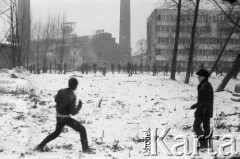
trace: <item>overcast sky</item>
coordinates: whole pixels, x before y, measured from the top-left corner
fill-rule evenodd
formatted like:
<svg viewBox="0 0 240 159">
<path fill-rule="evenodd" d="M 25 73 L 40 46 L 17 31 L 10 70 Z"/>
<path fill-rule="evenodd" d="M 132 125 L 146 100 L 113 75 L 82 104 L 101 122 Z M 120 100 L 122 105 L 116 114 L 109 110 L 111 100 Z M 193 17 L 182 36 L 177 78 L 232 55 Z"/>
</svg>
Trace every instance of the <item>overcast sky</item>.
<svg viewBox="0 0 240 159">
<path fill-rule="evenodd" d="M 63 12 L 66 14 L 68 21 L 77 22 L 75 30 L 78 35 L 89 35 L 94 34 L 96 30 L 104 29 L 106 33 L 107 32 L 112 33 L 113 37 L 115 37 L 117 42 L 119 41 L 119 30 L 120 8 L 120 0 L 31 0 L 31 11 L 34 19 L 38 19 L 39 16 L 43 19 L 46 18 L 48 14 L 54 14 L 59 12 Z M 131 0 L 131 45 L 134 50 L 136 50 L 136 43 L 138 39 L 145 38 L 146 40 L 146 22 L 147 18 L 155 8 L 159 7 L 162 0 Z"/>
</svg>

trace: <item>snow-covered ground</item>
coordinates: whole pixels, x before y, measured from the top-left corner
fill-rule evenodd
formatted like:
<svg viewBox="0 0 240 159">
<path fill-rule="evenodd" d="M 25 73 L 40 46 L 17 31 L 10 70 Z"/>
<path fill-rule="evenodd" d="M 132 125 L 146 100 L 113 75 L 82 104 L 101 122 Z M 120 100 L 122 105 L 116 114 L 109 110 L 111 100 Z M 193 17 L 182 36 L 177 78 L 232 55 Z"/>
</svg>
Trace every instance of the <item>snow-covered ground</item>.
<svg viewBox="0 0 240 159">
<path fill-rule="evenodd" d="M 38 158 L 47 159 L 104 158 L 119 158 L 123 159 L 130 158 L 192 158 L 192 156 L 170 157 L 164 154 L 162 150 L 158 147 L 158 156 L 143 156 L 144 142 L 138 142 L 143 136 L 143 130 L 147 128 L 163 128 L 172 127 L 164 141 L 168 146 L 178 143 L 172 139 L 177 135 L 181 134 L 189 136 L 193 134 L 192 129 L 192 125 L 194 118 L 194 110 L 188 110 L 189 107 L 196 102 L 198 81 L 196 76 L 192 77 L 189 85 L 184 84 L 185 73 L 177 75 L 177 80 L 173 81 L 161 74 L 153 77 L 152 74 L 139 74 L 129 77 L 125 74 L 107 74 L 106 78 L 99 74 L 96 75 L 92 74 L 85 75 L 75 72 L 64 75 L 54 74 L 27 75 L 17 78 L 10 78 L 8 73 L 0 73 L 0 155 L 0 159 L 26 158 L 33 159 Z M 83 123 L 87 130 L 89 143 L 94 148 L 96 148 L 96 154 L 83 154 L 78 133 L 66 126 L 68 133 L 63 133 L 56 139 L 47 145 L 50 150 L 42 153 L 31 150 L 39 143 L 50 133 L 54 131 L 56 122 L 54 97 L 59 89 L 67 87 L 68 78 L 75 76 L 79 81 L 79 85 L 76 92 L 77 98 L 83 100 L 83 107 L 79 114 L 73 117 Z M 240 113 L 239 104 L 230 100 L 232 94 L 227 91 L 224 91 L 219 93 L 215 93 L 214 118 L 223 111 L 226 117 L 220 122 L 229 127 L 225 129 L 216 129 L 214 125 L 213 118 L 211 124 L 214 128 L 214 134 L 222 135 L 227 134 L 234 135 L 237 141 L 237 149 L 240 153 L 240 135 L 237 127 L 239 123 L 238 113 Z M 209 79 L 215 90 L 224 76 L 217 77 L 213 76 Z M 240 81 L 231 79 L 225 90 L 233 91 L 235 85 Z M 216 149 L 224 142 L 219 140 L 214 140 L 214 148 Z M 213 158 L 206 152 L 200 152 L 200 157 L 205 158 Z M 103 99 L 99 108 L 98 106 L 100 99 Z M 190 150 L 192 149 L 190 140 Z M 115 141 L 119 141 L 117 145 Z"/>
</svg>

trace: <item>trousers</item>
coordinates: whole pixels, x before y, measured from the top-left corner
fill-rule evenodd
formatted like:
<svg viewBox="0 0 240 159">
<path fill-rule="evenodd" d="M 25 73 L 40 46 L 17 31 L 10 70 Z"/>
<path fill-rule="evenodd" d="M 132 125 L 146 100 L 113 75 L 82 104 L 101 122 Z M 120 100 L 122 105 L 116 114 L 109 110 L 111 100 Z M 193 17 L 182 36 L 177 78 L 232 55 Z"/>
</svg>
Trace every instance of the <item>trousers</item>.
<svg viewBox="0 0 240 159">
<path fill-rule="evenodd" d="M 47 136 L 40 144 L 40 146 L 44 147 L 45 145 L 56 138 L 61 134 L 62 130 L 64 127 L 66 125 L 70 127 L 76 131 L 80 133 L 81 142 L 82 146 L 83 151 L 84 150 L 88 149 L 88 143 L 86 130 L 84 126 L 80 124 L 81 123 L 72 118 L 68 117 L 57 117 L 57 120 L 56 127 L 55 131 Z"/>
<path fill-rule="evenodd" d="M 208 137 L 206 136 L 210 135 L 210 118 L 199 118 L 195 117 L 194 124 L 193 123 L 193 128 L 197 136 L 198 137 L 202 135 L 205 137 Z M 201 126 L 201 125 L 203 125 L 203 130 Z"/>
<path fill-rule="evenodd" d="M 211 140 L 212 142 L 212 134 L 210 126 L 210 118 L 199 118 L 195 117 L 194 124 L 193 123 L 193 128 L 196 134 L 199 139 L 200 143 L 200 145 L 205 147 L 208 146 L 208 142 L 209 144 L 209 146 L 212 147 Z M 203 125 L 203 130 L 201 126 L 201 125 Z M 203 137 L 201 137 L 199 136 L 203 135 Z"/>
</svg>

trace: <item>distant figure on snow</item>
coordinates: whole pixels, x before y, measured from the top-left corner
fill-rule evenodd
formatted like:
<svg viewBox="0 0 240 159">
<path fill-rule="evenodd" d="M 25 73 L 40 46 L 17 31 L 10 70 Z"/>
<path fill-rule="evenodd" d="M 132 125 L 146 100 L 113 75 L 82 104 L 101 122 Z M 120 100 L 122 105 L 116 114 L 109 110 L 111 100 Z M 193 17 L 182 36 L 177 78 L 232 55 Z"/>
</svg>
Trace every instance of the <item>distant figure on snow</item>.
<svg viewBox="0 0 240 159">
<path fill-rule="evenodd" d="M 113 75 L 114 73 L 114 67 L 115 67 L 114 63 L 111 63 L 111 69 Z"/>
<path fill-rule="evenodd" d="M 103 76 L 107 76 L 106 75 L 107 68 L 105 63 L 103 63 L 102 68 L 102 69 Z"/>
<path fill-rule="evenodd" d="M 117 66 L 118 72 L 119 74 L 121 71 L 121 66 L 120 62 Z"/>
<path fill-rule="evenodd" d="M 164 76 L 167 76 L 168 74 L 169 66 L 168 62 L 164 67 Z"/>
</svg>

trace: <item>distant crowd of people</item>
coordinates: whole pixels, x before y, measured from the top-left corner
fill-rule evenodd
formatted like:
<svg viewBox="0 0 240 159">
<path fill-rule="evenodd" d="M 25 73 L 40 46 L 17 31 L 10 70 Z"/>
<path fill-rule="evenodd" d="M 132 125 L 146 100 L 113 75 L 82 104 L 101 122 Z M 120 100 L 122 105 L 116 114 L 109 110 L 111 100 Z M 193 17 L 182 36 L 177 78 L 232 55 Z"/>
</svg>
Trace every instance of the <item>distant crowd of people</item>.
<svg viewBox="0 0 240 159">
<path fill-rule="evenodd" d="M 120 63 L 116 64 L 112 62 L 108 66 L 105 62 L 101 64 L 93 63 L 84 63 L 78 66 L 75 70 L 80 72 L 83 74 L 87 74 L 91 72 L 95 74 L 100 71 L 105 77 L 106 73 L 111 72 L 112 74 L 117 73 L 125 73 L 129 75 L 127 76 L 131 76 L 134 74 L 142 74 L 145 72 L 150 73 L 148 72 L 152 72 L 152 75 L 155 76 L 160 73 L 162 72 L 164 76 L 168 76 L 169 71 L 171 70 L 169 62 L 162 65 L 158 63 L 155 62 L 150 65 L 149 64 L 143 65 L 142 63 L 138 64 L 135 62 L 128 61 L 125 65 L 120 64 Z M 65 61 L 63 64 L 57 63 L 55 66 L 54 71 L 53 70 L 51 66 L 49 67 L 39 64 L 41 63 L 35 64 L 30 64 L 28 68 L 30 72 L 31 73 L 35 74 L 46 73 L 51 73 L 53 72 L 60 74 L 65 74 L 69 71 L 73 71 L 72 66 L 71 69 Z M 215 68 L 216 76 L 224 74 L 223 73 L 223 69 L 220 64 Z M 182 72 L 186 71 L 181 65 L 177 65 L 176 68 L 176 73 L 180 74 Z M 195 66 L 193 65 L 191 69 L 191 76 L 193 76 L 195 70 Z M 198 67 L 200 69 L 204 69 L 204 65 L 202 64 Z M 0 64 L 0 68 L 2 68 L 1 66 Z"/>
</svg>

